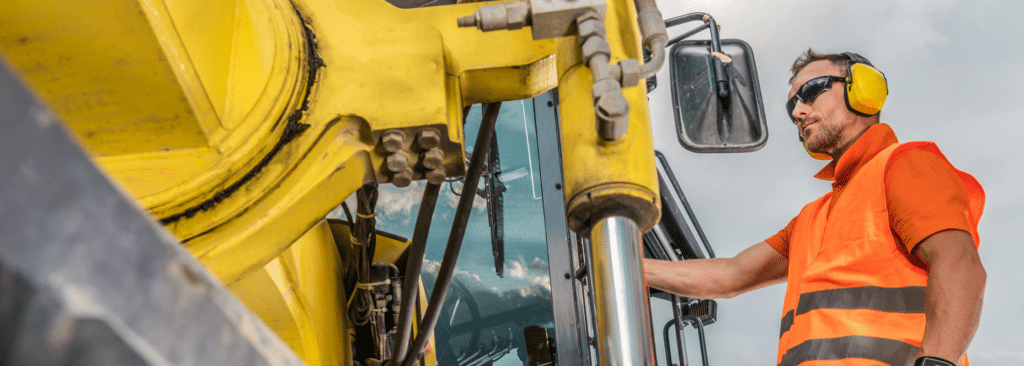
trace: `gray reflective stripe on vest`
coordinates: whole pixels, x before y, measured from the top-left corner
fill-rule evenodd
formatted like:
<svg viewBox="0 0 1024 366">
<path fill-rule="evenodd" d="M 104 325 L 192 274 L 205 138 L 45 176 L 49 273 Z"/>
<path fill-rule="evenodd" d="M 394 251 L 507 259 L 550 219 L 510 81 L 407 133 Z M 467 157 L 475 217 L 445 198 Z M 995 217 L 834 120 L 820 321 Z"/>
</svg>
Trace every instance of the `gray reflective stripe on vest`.
<svg viewBox="0 0 1024 366">
<path fill-rule="evenodd" d="M 807 361 L 822 360 L 838 360 L 850 358 L 870 359 L 894 366 L 905 366 L 918 351 L 918 347 L 908 343 L 891 339 L 863 336 L 848 336 L 844 337 L 808 340 L 788 350 L 783 356 L 779 366 L 795 366 Z"/>
<path fill-rule="evenodd" d="M 794 311 L 790 309 L 782 319 L 780 333 L 780 337 L 790 329 L 793 324 L 794 320 Z"/>
<path fill-rule="evenodd" d="M 793 323 L 795 316 L 819 309 L 866 309 L 896 313 L 924 313 L 924 307 L 926 286 L 915 286 L 896 288 L 888 288 L 873 286 L 864 286 L 862 287 L 822 290 L 801 294 L 796 312 L 791 311 L 786 313 L 782 320 L 780 336 L 789 330 Z"/>
</svg>

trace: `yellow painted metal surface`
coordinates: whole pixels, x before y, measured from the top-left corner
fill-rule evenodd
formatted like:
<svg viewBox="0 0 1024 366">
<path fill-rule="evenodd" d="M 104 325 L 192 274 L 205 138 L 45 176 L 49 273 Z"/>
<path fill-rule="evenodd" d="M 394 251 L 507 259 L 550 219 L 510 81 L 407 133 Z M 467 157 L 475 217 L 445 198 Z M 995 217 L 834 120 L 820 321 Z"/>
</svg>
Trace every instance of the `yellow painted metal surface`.
<svg viewBox="0 0 1024 366">
<path fill-rule="evenodd" d="M 559 38 L 558 66 L 562 153 L 567 211 L 570 227 L 579 232 L 601 218 L 611 215 L 619 215 L 631 218 L 646 232 L 657 223 L 660 217 L 659 187 L 654 162 L 653 145 L 645 81 L 634 87 L 623 88 L 623 94 L 629 102 L 629 122 L 627 134 L 617 141 L 607 142 L 596 133 L 594 104 L 591 90 L 592 80 L 591 71 L 584 65 L 576 36 Z M 611 64 L 626 58 L 643 59 L 635 8 L 630 0 L 609 0 L 606 18 L 607 40 L 611 47 Z"/>
<path fill-rule="evenodd" d="M 181 87 L 190 70 L 175 68 L 175 55 L 165 53 L 161 39 L 164 29 L 154 29 L 148 19 L 145 4 L 130 0 L 109 1 L 11 0 L 4 2 L 0 18 L 0 48 L 8 59 L 51 105 L 55 111 L 83 141 L 94 155 L 105 156 L 146 152 L 167 149 L 198 148 L 206 146 L 211 125 L 204 122 L 206 98 L 201 88 Z M 119 22 L 117 27 L 101 26 L 96 23 L 99 18 Z M 125 80 L 146 80 L 146 82 L 126 85 Z"/>
<path fill-rule="evenodd" d="M 259 270 L 230 285 L 230 289 L 300 356 L 309 365 L 337 365 L 351 358 L 349 333 L 343 304 L 346 297 L 342 283 L 342 265 L 332 233 L 326 221 L 321 221 L 301 237 L 289 248 Z"/>
<path fill-rule="evenodd" d="M 48 103 L 107 171 L 310 364 L 348 364 L 347 323 L 338 284 L 343 265 L 323 217 L 365 182 L 388 183 L 379 137 L 389 129 L 405 132 L 414 168 L 419 162 L 412 136 L 427 126 L 441 131 L 447 175 L 458 176 L 465 172 L 464 106 L 476 103 L 530 98 L 559 85 L 566 189 L 570 213 L 590 217 L 614 211 L 624 201 L 650 215 L 637 219 L 644 228 L 660 214 L 644 85 L 623 89 L 631 107 L 629 132 L 622 141 L 603 143 L 596 135 L 589 69 L 582 65 L 576 38 L 534 41 L 529 28 L 484 33 L 474 28 L 457 28 L 457 17 L 473 14 L 482 3 L 400 10 L 381 0 L 221 0 L 202 2 L 183 0 L 6 0 L 0 10 L 0 51 Z M 631 1 L 610 0 L 607 21 L 613 60 L 642 57 Z M 380 237 L 377 260 L 394 262 L 404 247 L 402 242 Z M 427 365 L 435 364 L 431 340 Z"/>
</svg>

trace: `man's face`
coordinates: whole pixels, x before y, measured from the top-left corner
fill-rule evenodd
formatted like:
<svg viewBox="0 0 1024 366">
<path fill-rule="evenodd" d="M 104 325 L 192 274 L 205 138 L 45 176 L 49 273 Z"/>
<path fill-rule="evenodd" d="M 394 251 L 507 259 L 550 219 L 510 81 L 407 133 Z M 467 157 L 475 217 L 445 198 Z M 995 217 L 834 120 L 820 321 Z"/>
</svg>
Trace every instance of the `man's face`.
<svg viewBox="0 0 1024 366">
<path fill-rule="evenodd" d="M 835 157 L 839 153 L 843 152 L 859 137 L 861 130 L 854 128 L 857 116 L 848 110 L 845 104 L 843 89 L 845 85 L 841 83 L 834 83 L 831 89 L 821 94 L 808 104 L 798 101 L 792 113 L 797 123 L 798 132 L 807 144 L 807 148 L 812 152 L 825 153 Z M 792 98 L 803 84 L 812 79 L 822 76 L 841 76 L 845 75 L 845 70 L 833 65 L 831 61 L 825 60 L 819 60 L 809 64 L 798 73 L 786 99 Z"/>
</svg>

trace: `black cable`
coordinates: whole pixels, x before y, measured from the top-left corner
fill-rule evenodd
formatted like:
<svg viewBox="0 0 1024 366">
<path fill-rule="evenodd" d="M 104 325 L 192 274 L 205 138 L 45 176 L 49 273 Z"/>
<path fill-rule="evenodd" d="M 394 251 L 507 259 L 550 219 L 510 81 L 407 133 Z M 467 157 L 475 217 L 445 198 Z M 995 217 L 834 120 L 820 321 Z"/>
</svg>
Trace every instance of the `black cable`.
<svg viewBox="0 0 1024 366">
<path fill-rule="evenodd" d="M 411 243 L 408 252 L 402 291 L 402 302 L 400 310 L 395 341 L 395 348 L 392 359 L 397 360 L 404 359 L 409 349 L 413 322 L 414 318 L 413 311 L 417 296 L 426 243 L 441 185 L 428 183 L 424 191 L 417 218 Z"/>
<path fill-rule="evenodd" d="M 453 221 L 451 232 L 438 274 L 424 318 L 419 327 L 419 333 L 416 338 L 408 356 L 402 361 L 402 366 L 412 366 L 420 357 L 432 333 L 439 317 L 441 308 L 453 276 L 456 262 L 460 253 L 468 219 L 471 212 L 476 193 L 472 188 L 468 191 L 464 189 L 460 198 Z M 466 185 L 470 187 L 476 187 L 479 182 L 490 141 L 494 132 L 494 127 L 500 111 L 501 102 L 485 104 L 480 128 L 474 146 L 473 157 L 470 161 L 467 171 Z"/>
<path fill-rule="evenodd" d="M 348 223 L 350 235 L 354 235 L 355 231 L 355 222 L 352 216 L 349 208 L 346 202 L 344 200 L 341 204 L 343 210 L 345 214 L 348 221 Z"/>
</svg>

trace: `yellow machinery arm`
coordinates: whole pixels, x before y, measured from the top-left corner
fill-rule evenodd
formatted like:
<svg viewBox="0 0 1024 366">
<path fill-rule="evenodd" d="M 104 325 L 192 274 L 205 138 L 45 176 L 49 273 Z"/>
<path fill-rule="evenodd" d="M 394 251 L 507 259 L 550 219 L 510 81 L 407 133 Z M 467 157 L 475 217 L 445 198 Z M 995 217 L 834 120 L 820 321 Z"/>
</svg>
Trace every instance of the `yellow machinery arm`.
<svg viewBox="0 0 1024 366">
<path fill-rule="evenodd" d="M 558 86 L 567 213 L 571 228 L 585 236 L 597 221 L 613 215 L 627 217 L 645 232 L 659 220 L 660 206 L 644 80 L 620 88 L 628 104 L 628 128 L 620 139 L 601 137 L 588 55 L 576 34 L 536 40 L 532 28 L 486 32 L 459 26 L 458 19 L 492 3 L 474 3 L 401 10 L 381 0 L 359 1 L 297 0 L 224 0 L 205 2 L 170 0 L 8 0 L 0 11 L 0 52 L 64 122 L 98 163 L 309 364 L 348 363 L 348 327 L 344 307 L 345 294 L 337 292 L 346 266 L 334 247 L 347 239 L 323 221 L 326 215 L 359 187 L 372 182 L 406 186 L 413 180 L 465 175 L 464 108 L 473 104 L 530 98 Z M 608 63 L 643 59 L 638 13 L 632 0 L 611 0 L 599 4 L 610 51 Z M 383 241 L 395 251 L 408 243 Z"/>
</svg>

